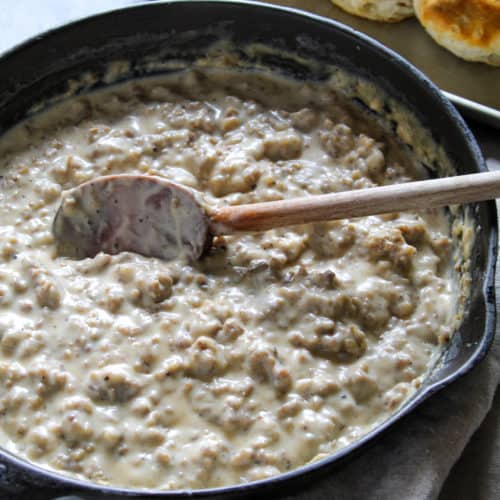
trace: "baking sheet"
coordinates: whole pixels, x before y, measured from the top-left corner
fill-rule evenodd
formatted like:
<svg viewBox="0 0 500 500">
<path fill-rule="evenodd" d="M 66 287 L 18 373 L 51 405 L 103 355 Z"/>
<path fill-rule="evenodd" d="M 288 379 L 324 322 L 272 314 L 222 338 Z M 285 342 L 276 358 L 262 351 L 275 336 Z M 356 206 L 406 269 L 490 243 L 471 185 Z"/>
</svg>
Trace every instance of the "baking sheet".
<svg viewBox="0 0 500 500">
<path fill-rule="evenodd" d="M 334 6 L 329 0 L 281 0 L 268 2 L 269 3 L 302 9 L 337 20 L 376 39 L 400 54 L 421 70 L 443 90 L 449 93 L 452 98 L 454 94 L 472 103 L 453 101 L 463 108 L 475 109 L 474 103 L 491 108 L 482 112 L 491 115 L 493 120 L 500 115 L 500 67 L 495 67 L 480 63 L 474 63 L 463 61 L 434 42 L 415 18 L 410 19 L 397 23 L 383 23 L 362 19 L 351 15 Z M 481 107 L 477 107 L 476 112 L 481 113 Z"/>
</svg>

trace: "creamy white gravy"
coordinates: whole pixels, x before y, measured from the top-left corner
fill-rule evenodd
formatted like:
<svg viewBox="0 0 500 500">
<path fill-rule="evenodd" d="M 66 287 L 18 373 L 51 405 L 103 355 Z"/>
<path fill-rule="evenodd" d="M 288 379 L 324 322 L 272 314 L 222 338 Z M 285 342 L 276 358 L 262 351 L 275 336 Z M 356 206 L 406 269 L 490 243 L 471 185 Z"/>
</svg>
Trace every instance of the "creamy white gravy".
<svg viewBox="0 0 500 500">
<path fill-rule="evenodd" d="M 181 260 L 168 262 L 135 254 L 103 255 L 79 261 L 58 257 L 50 228 L 63 191 L 97 176 L 120 173 L 144 173 L 164 177 L 202 192 L 210 205 L 249 203 L 367 187 L 422 178 L 426 174 L 408 152 L 368 118 L 357 114 L 326 84 L 296 83 L 249 73 L 185 73 L 160 79 L 132 82 L 90 96 L 78 97 L 22 124 L 1 139 L 3 169 L 0 194 L 0 425 L 3 435 L 2 446 L 42 466 L 99 483 L 138 488 L 204 488 L 256 480 L 285 472 L 347 445 L 387 418 L 414 393 L 452 333 L 457 297 L 451 271 L 450 225 L 443 210 L 399 213 L 218 238 L 208 256 L 193 265 Z"/>
</svg>

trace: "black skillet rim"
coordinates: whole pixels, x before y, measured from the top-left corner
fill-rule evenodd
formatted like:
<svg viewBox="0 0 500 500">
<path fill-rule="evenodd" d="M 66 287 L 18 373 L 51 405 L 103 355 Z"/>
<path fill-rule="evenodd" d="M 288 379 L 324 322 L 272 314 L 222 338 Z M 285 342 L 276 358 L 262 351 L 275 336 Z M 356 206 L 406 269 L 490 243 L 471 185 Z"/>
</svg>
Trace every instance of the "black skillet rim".
<svg viewBox="0 0 500 500">
<path fill-rule="evenodd" d="M 321 460 L 264 480 L 230 486 L 206 489 L 164 491 L 166 490 L 134 489 L 103 486 L 84 480 L 71 478 L 30 463 L 0 448 L 0 459 L 13 464 L 26 474 L 48 480 L 58 490 L 65 488 L 70 492 L 86 494 L 111 495 L 125 497 L 166 498 L 210 498 L 254 494 L 284 486 L 294 485 L 310 473 L 316 472 L 339 465 L 373 441 L 388 428 L 408 414 L 429 397 L 469 371 L 482 360 L 491 346 L 495 332 L 496 311 L 494 282 L 497 251 L 497 226 L 494 222 L 489 229 L 487 262 L 485 266 L 485 275 L 482 293 L 485 305 L 485 323 L 483 335 L 475 351 L 465 363 L 448 375 L 428 385 L 397 412 L 358 441 Z M 336 21 L 297 9 L 243 0 L 214 0 L 208 1 L 168 0 L 154 3 L 143 2 L 108 11 L 102 12 L 69 22 L 33 37 L 0 54 L 0 66 L 4 60 L 13 57 L 32 45 L 39 43 L 52 36 L 93 19 L 110 16 L 115 12 L 146 8 L 149 6 L 163 4 L 167 6 L 189 2 L 193 8 L 200 6 L 206 7 L 213 3 L 256 8 L 278 11 L 291 16 L 296 16 L 327 25 L 350 36 L 358 38 L 375 50 L 396 61 L 400 69 L 425 85 L 443 111 L 456 121 L 457 126 L 467 143 L 478 167 L 478 171 L 486 171 L 487 167 L 474 137 L 462 118 L 450 102 L 424 74 L 399 55 L 371 38 Z M 494 201 L 486 202 L 489 218 L 493 221 L 497 221 L 496 206 Z"/>
</svg>

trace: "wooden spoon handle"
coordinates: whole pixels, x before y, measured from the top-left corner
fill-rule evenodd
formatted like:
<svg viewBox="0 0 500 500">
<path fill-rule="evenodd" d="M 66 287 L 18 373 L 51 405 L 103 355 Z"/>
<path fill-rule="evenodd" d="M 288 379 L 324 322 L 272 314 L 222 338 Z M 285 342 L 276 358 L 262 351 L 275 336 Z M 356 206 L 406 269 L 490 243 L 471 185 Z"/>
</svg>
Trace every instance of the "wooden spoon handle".
<svg viewBox="0 0 500 500">
<path fill-rule="evenodd" d="M 231 233 L 241 231 L 260 231 L 290 225 L 380 214 L 408 210 L 417 210 L 493 199 L 500 196 L 500 171 L 463 175 L 356 190 L 284 200 L 224 207 L 210 214 L 210 230 L 214 235 Z"/>
</svg>

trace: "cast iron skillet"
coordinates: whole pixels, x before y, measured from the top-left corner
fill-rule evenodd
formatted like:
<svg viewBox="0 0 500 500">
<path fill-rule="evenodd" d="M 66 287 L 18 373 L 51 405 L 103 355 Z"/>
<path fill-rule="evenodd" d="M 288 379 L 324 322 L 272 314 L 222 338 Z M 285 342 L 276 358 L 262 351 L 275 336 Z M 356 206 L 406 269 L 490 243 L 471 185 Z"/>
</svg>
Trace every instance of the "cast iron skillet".
<svg viewBox="0 0 500 500">
<path fill-rule="evenodd" d="M 66 90 L 68 79 L 76 79 L 89 70 L 101 76 L 86 89 L 102 86 L 107 63 L 117 59 L 126 59 L 132 62 L 132 71 L 124 77 L 148 75 L 154 70 L 144 62 L 152 55 L 170 61 L 188 61 L 197 59 L 223 34 L 238 46 L 257 41 L 294 53 L 316 64 L 311 67 L 286 56 L 262 55 L 256 63 L 294 77 L 323 78 L 325 64 L 335 64 L 363 77 L 368 77 L 391 95 L 395 96 L 418 116 L 455 163 L 459 173 L 484 171 L 486 167 L 475 140 L 459 115 L 433 84 L 405 60 L 373 40 L 336 22 L 294 10 L 244 2 L 175 1 L 143 4 L 90 17 L 42 34 L 5 53 L 0 60 L 0 134 L 28 115 L 36 106 Z M 249 484 L 206 490 L 169 492 L 128 490 L 98 486 L 44 470 L 0 449 L 0 497 L 42 499 L 73 494 L 86 498 L 132 497 L 137 498 L 200 498 L 223 499 L 272 494 L 276 497 L 296 491 L 357 452 L 428 397 L 468 371 L 483 358 L 493 339 L 495 323 L 494 274 L 497 238 L 495 203 L 477 204 L 471 211 L 478 231 L 471 262 L 473 289 L 462 326 L 455 335 L 439 369 L 435 370 L 420 392 L 387 421 L 359 441 L 325 459 L 281 475 Z"/>
</svg>

